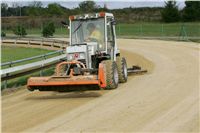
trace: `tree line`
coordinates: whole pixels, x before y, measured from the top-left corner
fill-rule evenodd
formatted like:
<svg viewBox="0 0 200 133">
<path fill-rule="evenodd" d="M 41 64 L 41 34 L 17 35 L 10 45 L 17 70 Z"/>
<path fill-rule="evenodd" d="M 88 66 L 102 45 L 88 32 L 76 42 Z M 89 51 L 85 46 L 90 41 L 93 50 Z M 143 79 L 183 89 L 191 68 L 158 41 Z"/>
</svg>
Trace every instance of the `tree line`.
<svg viewBox="0 0 200 133">
<path fill-rule="evenodd" d="M 54 16 L 61 17 L 67 17 L 72 14 L 76 15 L 77 14 L 105 11 L 113 13 L 120 21 L 128 22 L 141 21 L 161 21 L 166 22 L 191 21 L 200 21 L 200 1 L 185 1 L 185 5 L 186 5 L 183 9 L 179 10 L 176 1 L 166 1 L 165 3 L 165 7 L 153 7 L 151 8 L 147 7 L 135 8 L 131 7 L 120 9 L 108 9 L 105 4 L 103 7 L 98 6 L 94 1 L 86 1 L 80 2 L 78 7 L 71 9 L 64 7 L 61 5 L 57 3 L 51 3 L 46 6 L 48 7 L 43 6 L 42 2 L 38 1 L 34 1 L 27 6 L 24 6 L 20 7 L 19 5 L 15 4 L 14 3 L 12 7 L 10 7 L 5 3 L 1 3 L 1 15 L 2 17 L 13 16 L 36 16 L 43 17 L 41 16 L 50 17 Z"/>
<path fill-rule="evenodd" d="M 26 30 L 27 26 L 34 28 L 42 27 L 42 36 L 46 37 L 53 36 L 56 26 L 60 25 L 60 20 L 66 19 L 71 15 L 81 14 L 85 13 L 98 12 L 104 11 L 113 13 L 115 17 L 119 23 L 131 23 L 144 21 L 149 22 L 160 22 L 160 21 L 168 23 L 173 22 L 189 22 L 200 21 L 200 1 L 185 1 L 185 5 L 186 5 L 183 9 L 179 10 L 176 1 L 166 1 L 164 7 L 145 7 L 137 8 L 129 7 L 121 9 L 108 9 L 105 4 L 103 7 L 98 6 L 94 1 L 86 1 L 80 2 L 78 7 L 71 9 L 64 7 L 57 3 L 51 3 L 46 6 L 48 7 L 43 6 L 42 2 L 38 1 L 34 1 L 27 6 L 20 6 L 14 3 L 12 7 L 10 7 L 5 3 L 1 3 L 2 30 L 5 26 L 7 30 L 8 29 L 12 29 L 14 34 L 21 36 L 27 35 Z M 22 16 L 21 20 L 16 18 L 12 19 L 7 19 L 7 17 L 12 18 L 15 16 Z M 6 32 L 2 32 L 0 36 L 6 36 Z"/>
<path fill-rule="evenodd" d="M 162 21 L 167 22 L 178 22 L 180 21 L 187 22 L 200 21 L 200 1 L 185 1 L 185 7 L 181 10 L 179 10 L 177 5 L 176 1 L 167 1 L 166 3 L 165 1 L 165 6 L 161 12 L 162 17 Z"/>
</svg>

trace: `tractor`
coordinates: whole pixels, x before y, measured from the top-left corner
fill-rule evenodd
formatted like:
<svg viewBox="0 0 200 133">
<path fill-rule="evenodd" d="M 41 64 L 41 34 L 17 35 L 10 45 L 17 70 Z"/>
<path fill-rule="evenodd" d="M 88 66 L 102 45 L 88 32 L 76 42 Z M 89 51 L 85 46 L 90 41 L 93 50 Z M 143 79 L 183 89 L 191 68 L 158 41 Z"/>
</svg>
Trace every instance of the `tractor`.
<svg viewBox="0 0 200 133">
<path fill-rule="evenodd" d="M 120 51 L 117 46 L 115 28 L 116 22 L 113 14 L 104 12 L 99 12 L 101 13 L 96 13 L 80 15 L 74 15 L 69 17 L 69 27 L 65 22 L 61 22 L 64 26 L 69 28 L 70 32 L 69 33 L 70 37 L 69 46 L 66 47 L 66 60 L 56 65 L 55 74 L 51 76 L 45 77 L 31 77 L 28 79 L 27 86 L 28 90 L 32 91 L 36 90 L 43 91 L 51 91 L 66 92 L 70 91 L 91 90 L 95 90 L 106 89 L 108 90 L 117 88 L 119 83 L 123 83 L 127 82 L 128 76 L 128 72 L 143 72 L 140 67 L 127 68 L 127 63 L 125 58 L 121 56 Z"/>
</svg>

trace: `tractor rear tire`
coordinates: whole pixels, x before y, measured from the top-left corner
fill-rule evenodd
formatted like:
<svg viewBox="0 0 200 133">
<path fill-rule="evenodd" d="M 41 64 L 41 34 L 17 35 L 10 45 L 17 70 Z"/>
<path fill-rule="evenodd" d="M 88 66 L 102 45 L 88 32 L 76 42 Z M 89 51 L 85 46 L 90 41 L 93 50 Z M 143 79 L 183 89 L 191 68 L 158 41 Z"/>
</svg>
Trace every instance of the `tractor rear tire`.
<svg viewBox="0 0 200 133">
<path fill-rule="evenodd" d="M 114 89 L 118 87 L 119 79 L 118 74 L 117 65 L 115 61 L 107 60 L 102 62 L 105 66 L 106 81 L 106 85 L 105 89 L 110 90 L 110 89 Z"/>
<path fill-rule="evenodd" d="M 127 82 L 128 76 L 127 70 L 127 66 L 126 59 L 123 57 L 119 57 L 121 56 L 117 57 L 116 61 L 117 63 L 118 72 L 119 78 L 119 82 L 122 83 L 123 83 Z"/>
</svg>

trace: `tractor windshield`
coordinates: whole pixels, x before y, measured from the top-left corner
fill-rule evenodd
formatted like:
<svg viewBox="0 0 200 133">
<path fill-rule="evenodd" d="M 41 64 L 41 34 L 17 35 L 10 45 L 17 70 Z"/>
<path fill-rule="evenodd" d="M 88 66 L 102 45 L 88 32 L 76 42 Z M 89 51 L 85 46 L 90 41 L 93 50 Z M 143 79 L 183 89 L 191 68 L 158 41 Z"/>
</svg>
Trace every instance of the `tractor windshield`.
<svg viewBox="0 0 200 133">
<path fill-rule="evenodd" d="M 104 22 L 104 18 L 97 18 L 95 19 L 77 20 L 72 21 L 71 24 L 71 45 L 80 44 L 90 42 L 97 42 L 101 50 L 105 50 L 105 46 L 104 41 L 105 43 L 105 38 L 104 33 L 105 35 L 105 30 L 104 26 L 105 26 Z"/>
</svg>

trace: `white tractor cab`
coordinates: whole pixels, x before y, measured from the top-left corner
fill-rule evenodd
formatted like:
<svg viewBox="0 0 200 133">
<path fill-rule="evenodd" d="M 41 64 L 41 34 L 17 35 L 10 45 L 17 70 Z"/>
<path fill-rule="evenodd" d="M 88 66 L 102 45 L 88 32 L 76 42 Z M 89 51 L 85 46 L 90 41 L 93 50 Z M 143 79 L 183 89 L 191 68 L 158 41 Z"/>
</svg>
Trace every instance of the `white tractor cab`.
<svg viewBox="0 0 200 133">
<path fill-rule="evenodd" d="M 98 68 L 98 64 L 103 60 L 110 59 L 114 61 L 116 61 L 116 56 L 120 55 L 119 51 L 117 48 L 116 40 L 115 25 L 116 23 L 113 14 L 109 13 L 101 12 L 100 13 L 71 16 L 69 17 L 70 27 L 69 25 L 70 33 L 70 46 L 66 48 L 67 55 L 67 59 L 69 60 L 73 60 L 75 59 L 81 61 L 85 63 L 87 68 Z"/>
</svg>

